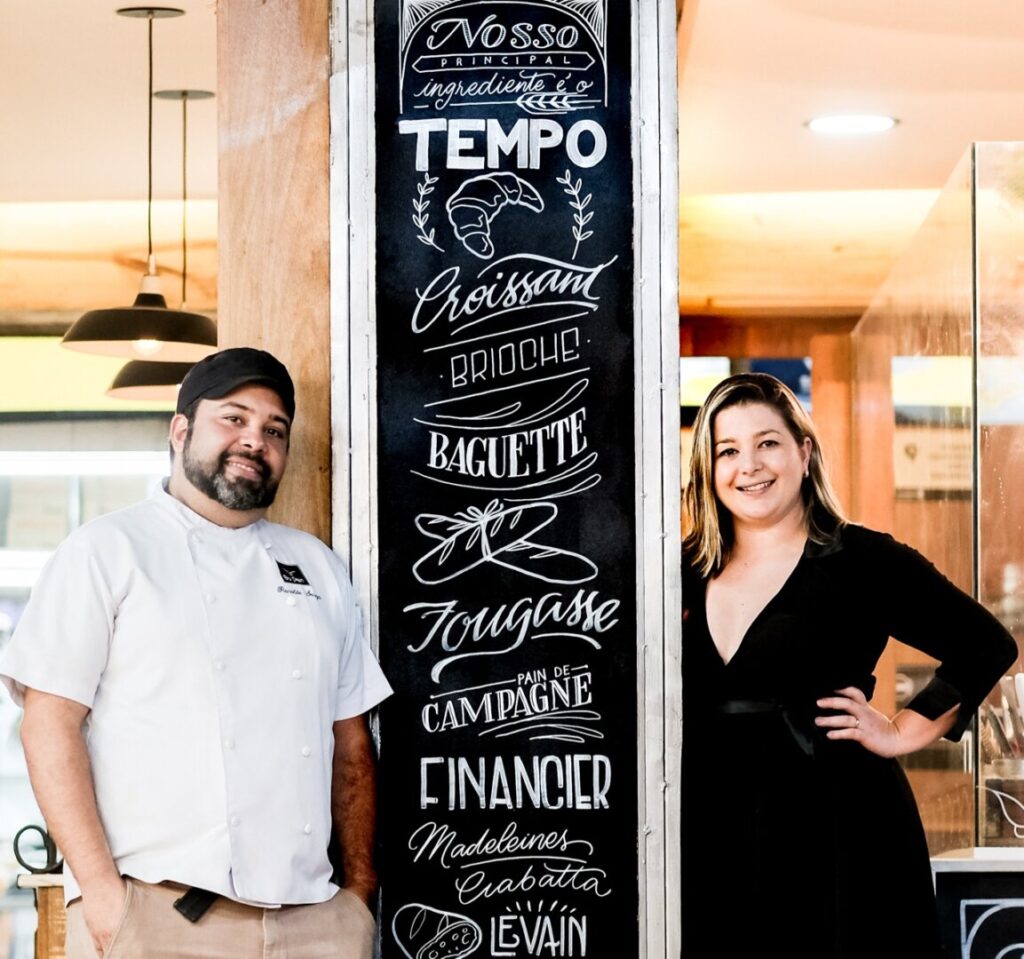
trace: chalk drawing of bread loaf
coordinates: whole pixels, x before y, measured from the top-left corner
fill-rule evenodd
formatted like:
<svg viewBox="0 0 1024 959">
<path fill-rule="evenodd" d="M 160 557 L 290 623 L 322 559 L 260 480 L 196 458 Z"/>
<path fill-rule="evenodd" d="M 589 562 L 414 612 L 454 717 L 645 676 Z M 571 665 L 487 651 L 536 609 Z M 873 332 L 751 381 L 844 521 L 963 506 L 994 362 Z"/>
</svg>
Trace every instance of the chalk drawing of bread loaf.
<svg viewBox="0 0 1024 959">
<path fill-rule="evenodd" d="M 456 236 L 469 252 L 482 259 L 490 259 L 495 252 L 491 237 L 491 221 L 507 204 L 522 205 L 535 212 L 541 212 L 544 208 L 543 199 L 532 185 L 515 174 L 507 172 L 480 175 L 465 181 L 447 201 L 446 208 Z"/>
<path fill-rule="evenodd" d="M 440 542 L 414 564 L 413 573 L 419 581 L 428 584 L 440 584 L 491 560 L 502 551 L 536 533 L 555 519 L 559 511 L 553 503 L 535 502 L 505 506 L 495 498 L 482 510 L 474 506 L 451 517 L 440 514 L 421 514 L 416 517 L 416 526 L 423 534 Z"/>
<path fill-rule="evenodd" d="M 392 930 L 395 940 L 409 959 L 461 959 L 475 951 L 482 942 L 482 934 L 479 926 L 469 918 L 455 913 L 445 912 L 422 904 L 414 903 L 401 907 L 396 913 L 392 922 Z"/>
</svg>

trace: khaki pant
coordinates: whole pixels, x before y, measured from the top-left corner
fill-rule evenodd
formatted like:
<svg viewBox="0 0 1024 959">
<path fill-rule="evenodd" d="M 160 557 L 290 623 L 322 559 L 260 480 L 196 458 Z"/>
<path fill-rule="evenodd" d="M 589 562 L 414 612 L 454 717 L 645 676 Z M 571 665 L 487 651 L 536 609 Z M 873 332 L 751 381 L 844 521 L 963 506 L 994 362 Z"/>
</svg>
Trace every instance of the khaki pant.
<svg viewBox="0 0 1024 959">
<path fill-rule="evenodd" d="M 375 925 L 369 910 L 355 895 L 342 889 L 330 902 L 268 910 L 249 906 L 219 897 L 202 918 L 192 924 L 173 908 L 173 902 L 184 894 L 184 887 L 171 884 L 153 885 L 129 878 L 126 902 L 119 925 L 102 959 L 370 959 Z M 67 907 L 66 959 L 99 959 L 81 913 L 81 899 Z"/>
</svg>

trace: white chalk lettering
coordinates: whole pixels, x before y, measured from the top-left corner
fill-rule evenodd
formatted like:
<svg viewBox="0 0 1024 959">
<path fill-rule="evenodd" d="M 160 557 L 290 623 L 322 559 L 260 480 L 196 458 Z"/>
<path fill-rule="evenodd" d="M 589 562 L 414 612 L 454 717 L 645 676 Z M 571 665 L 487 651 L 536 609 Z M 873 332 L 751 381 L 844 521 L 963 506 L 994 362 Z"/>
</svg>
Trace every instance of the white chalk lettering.
<svg viewBox="0 0 1024 959">
<path fill-rule="evenodd" d="M 583 432 L 586 410 L 580 407 L 570 414 L 533 429 L 492 436 L 450 437 L 435 430 L 430 430 L 430 450 L 427 465 L 430 469 L 451 472 L 466 476 L 496 479 L 536 476 L 563 466 L 589 448 Z"/>
<path fill-rule="evenodd" d="M 429 119 L 412 121 L 403 119 L 399 123 L 399 134 L 415 133 L 416 137 L 416 155 L 415 166 L 418 171 L 427 170 L 429 163 L 429 136 L 431 132 L 442 131 L 446 128 L 446 121 L 442 118 L 433 118 Z"/>
<path fill-rule="evenodd" d="M 603 160 L 607 151 L 607 137 L 601 125 L 591 120 L 581 120 L 570 128 L 566 137 L 566 152 L 570 161 L 577 166 L 587 168 L 595 166 Z M 580 138 L 583 133 L 588 133 L 592 138 L 593 142 L 589 153 L 584 153 L 581 147 Z"/>
<path fill-rule="evenodd" d="M 506 135 L 499 121 L 492 118 L 487 120 L 487 167 L 496 170 L 500 164 L 499 155 L 511 155 L 516 150 L 516 167 L 523 168 L 529 166 L 529 128 L 527 119 L 518 119 Z"/>
<path fill-rule="evenodd" d="M 484 165 L 484 158 L 477 156 L 468 156 L 466 152 L 474 149 L 475 144 L 472 137 L 465 135 L 472 132 L 485 131 L 487 124 L 484 119 L 467 119 L 463 120 L 453 119 L 448 122 L 447 157 L 447 168 L 452 169 L 482 169 Z"/>
<path fill-rule="evenodd" d="M 438 800 L 428 795 L 426 791 L 426 774 L 421 772 L 421 808 L 427 808 L 427 806 L 437 803 Z M 438 764 L 443 763 L 443 758 L 438 757 L 436 758 L 424 758 L 422 762 L 425 764 Z"/>
<path fill-rule="evenodd" d="M 478 870 L 456 879 L 454 883 L 461 904 L 467 904 L 494 896 L 545 890 L 569 890 L 591 894 L 601 899 L 611 894 L 611 889 L 604 884 L 607 874 L 603 869 L 573 864 L 555 864 L 542 863 L 540 868 L 535 868 L 531 862 L 516 876 L 492 880 L 485 870 Z"/>
<path fill-rule="evenodd" d="M 421 643 L 407 646 L 409 652 L 420 653 L 435 645 L 446 655 L 432 667 L 431 676 L 436 683 L 445 667 L 466 657 L 502 655 L 520 647 L 534 633 L 580 638 L 598 650 L 602 646 L 591 634 L 604 634 L 618 623 L 619 599 L 602 599 L 599 591 L 579 589 L 568 598 L 560 592 L 550 592 L 538 597 L 527 597 L 495 607 L 483 607 L 470 611 L 460 608 L 458 600 L 412 603 L 403 608 L 403 612 L 419 612 L 421 619 L 432 623 Z M 484 648 L 467 652 L 460 651 L 466 643 L 476 646 L 480 643 Z"/>
<path fill-rule="evenodd" d="M 504 913 L 490 918 L 490 938 L 491 956 L 500 959 L 524 955 L 552 957 L 582 957 L 587 955 L 587 917 L 561 914 L 556 916 L 518 913 L 512 914 Z"/>
<path fill-rule="evenodd" d="M 456 332 L 511 310 L 535 309 L 551 305 L 573 305 L 596 311 L 600 299 L 592 289 L 598 277 L 617 257 L 593 267 L 585 267 L 551 258 L 530 254 L 515 254 L 490 263 L 479 272 L 476 285 L 465 287 L 459 282 L 461 267 L 443 269 L 422 291 L 416 290 L 417 302 L 411 321 L 412 332 L 423 333 L 441 319 L 449 323 L 449 332 Z"/>
<path fill-rule="evenodd" d="M 501 157 L 508 156 L 515 150 L 515 167 L 522 169 L 540 169 L 542 151 L 555 149 L 565 140 L 567 158 L 579 167 L 593 167 L 602 161 L 607 151 L 607 137 L 601 125 L 595 120 L 578 120 L 566 130 L 559 121 L 547 117 L 519 118 L 508 132 L 496 118 L 434 118 L 399 120 L 399 134 L 416 136 L 415 169 L 419 172 L 430 171 L 432 133 L 445 133 L 445 164 L 448 169 L 468 169 L 497 168 Z M 586 133 L 592 141 L 588 151 L 584 151 L 581 140 Z M 482 144 L 467 133 L 481 132 L 485 134 Z"/>
<path fill-rule="evenodd" d="M 476 726 L 489 726 L 527 718 L 540 717 L 559 710 L 574 710 L 592 702 L 591 677 L 590 672 L 580 672 L 566 677 L 521 684 L 514 687 L 481 689 L 426 704 L 421 711 L 422 725 L 427 732 L 434 733 Z"/>
<path fill-rule="evenodd" d="M 470 841 L 462 841 L 457 830 L 444 823 L 428 821 L 416 829 L 409 838 L 408 847 L 413 853 L 413 861 L 436 861 L 445 869 L 461 867 L 464 861 L 487 860 L 502 861 L 531 853 L 542 859 L 545 852 L 556 858 L 567 853 L 579 861 L 593 853 L 593 845 L 587 840 L 570 838 L 567 829 L 520 833 L 515 821 L 506 824 L 500 834 L 494 835 L 488 826 Z"/>
<path fill-rule="evenodd" d="M 607 794 L 611 784 L 612 772 L 609 757 L 598 754 L 570 754 L 562 756 L 512 756 L 510 773 L 502 757 L 420 757 L 421 809 L 438 804 L 440 798 L 436 792 L 436 775 L 431 778 L 431 767 L 444 764 L 447 771 L 448 792 L 446 800 L 448 810 L 515 808 L 593 810 L 609 808 Z"/>
<path fill-rule="evenodd" d="M 523 20 L 507 26 L 497 21 L 497 14 L 490 14 L 474 27 L 467 17 L 451 17 L 441 18 L 430 24 L 430 34 L 426 41 L 427 49 L 434 51 L 442 49 L 451 42 L 456 42 L 460 50 L 472 51 L 480 47 L 490 51 L 506 44 L 515 50 L 548 50 L 553 48 L 570 49 L 576 46 L 579 40 L 579 30 L 573 25 L 559 26 L 549 23 L 534 24 Z"/>
<path fill-rule="evenodd" d="M 419 89 L 412 91 L 413 96 L 431 100 L 435 109 L 442 110 L 449 106 L 454 98 L 512 97 L 541 92 L 546 89 L 545 80 L 546 74 L 533 71 L 522 71 L 519 77 L 503 78 L 496 72 L 483 81 L 445 80 L 427 79 Z M 521 167 L 528 163 L 526 151 L 527 143 L 526 125 L 517 121 L 508 135 L 522 140 L 523 153 L 518 161 Z M 488 152 L 488 167 L 497 168 L 497 156 L 493 162 Z M 494 137 L 506 137 L 499 125 Z M 489 152 L 493 140 L 489 137 L 487 142 Z M 489 119 L 487 123 L 497 122 Z M 512 151 L 504 150 L 506 154 Z"/>
<path fill-rule="evenodd" d="M 506 377 L 573 362 L 580 359 L 580 331 L 578 327 L 570 327 L 495 346 L 489 346 L 454 355 L 450 358 L 451 384 L 453 388 L 501 380 Z"/>
</svg>

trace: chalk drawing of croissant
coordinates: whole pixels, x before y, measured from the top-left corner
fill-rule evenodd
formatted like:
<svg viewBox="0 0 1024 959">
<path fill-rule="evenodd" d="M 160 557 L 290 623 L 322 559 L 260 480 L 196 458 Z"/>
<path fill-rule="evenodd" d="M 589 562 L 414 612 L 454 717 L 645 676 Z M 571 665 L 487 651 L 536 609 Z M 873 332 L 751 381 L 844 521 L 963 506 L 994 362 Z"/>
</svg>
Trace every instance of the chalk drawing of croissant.
<svg viewBox="0 0 1024 959">
<path fill-rule="evenodd" d="M 491 224 L 496 215 L 509 204 L 524 206 L 537 213 L 544 210 L 543 199 L 532 185 L 515 174 L 508 172 L 501 172 L 477 176 L 465 181 L 447 201 L 446 208 L 456 236 L 469 252 L 482 259 L 490 259 L 495 252 L 491 237 Z"/>
<path fill-rule="evenodd" d="M 476 922 L 463 915 L 443 911 L 418 903 L 412 903 L 401 907 L 395 914 L 392 924 L 392 932 L 396 941 L 408 959 L 461 959 L 475 951 L 482 942 L 482 932 Z"/>
</svg>

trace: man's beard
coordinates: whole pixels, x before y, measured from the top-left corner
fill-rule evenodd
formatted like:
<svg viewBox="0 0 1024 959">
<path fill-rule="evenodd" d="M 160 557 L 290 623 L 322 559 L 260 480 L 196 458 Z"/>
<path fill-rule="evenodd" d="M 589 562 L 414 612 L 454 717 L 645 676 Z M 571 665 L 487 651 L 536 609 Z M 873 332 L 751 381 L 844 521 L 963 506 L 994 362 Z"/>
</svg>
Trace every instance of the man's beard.
<svg viewBox="0 0 1024 959">
<path fill-rule="evenodd" d="M 191 442 L 192 430 L 190 425 L 184 445 L 182 462 L 184 474 L 197 489 L 226 508 L 233 510 L 244 511 L 268 508 L 274 501 L 279 483 L 270 479 L 270 468 L 261 457 L 243 452 L 222 451 L 213 467 L 191 455 Z M 229 479 L 225 473 L 228 457 L 241 458 L 251 463 L 261 472 L 261 479 L 240 477 Z"/>
</svg>

